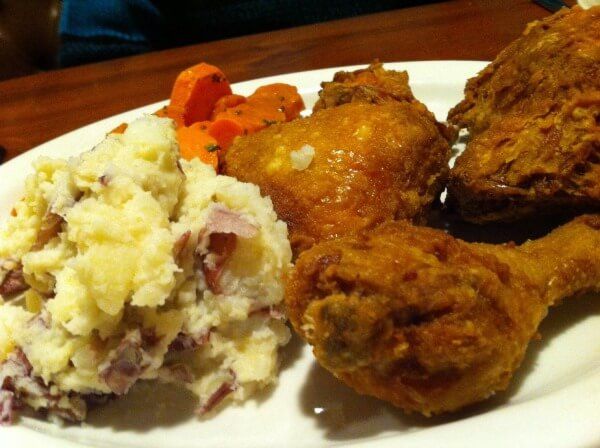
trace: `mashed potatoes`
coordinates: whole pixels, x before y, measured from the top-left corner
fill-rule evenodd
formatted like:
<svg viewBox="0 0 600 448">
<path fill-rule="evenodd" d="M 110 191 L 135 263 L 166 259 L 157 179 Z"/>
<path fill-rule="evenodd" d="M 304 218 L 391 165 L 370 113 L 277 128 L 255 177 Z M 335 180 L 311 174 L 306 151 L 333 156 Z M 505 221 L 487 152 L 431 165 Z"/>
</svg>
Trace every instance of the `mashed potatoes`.
<svg viewBox="0 0 600 448">
<path fill-rule="evenodd" d="M 149 116 L 131 123 L 123 135 L 112 134 L 91 151 L 69 161 L 41 158 L 35 164 L 35 173 L 27 178 L 25 192 L 0 235 L 0 421 L 10 422 L 13 409 L 20 401 L 72 421 L 85 419 L 86 402 L 103 394 L 125 394 L 138 379 L 156 379 L 183 384 L 199 396 L 199 414 L 208 412 L 224 399 L 244 400 L 255 390 L 276 382 L 278 347 L 288 342 L 289 334 L 278 308 L 283 296 L 283 280 L 290 265 L 291 255 L 285 223 L 278 221 L 269 198 L 261 198 L 258 187 L 216 174 L 212 168 L 199 162 L 179 160 L 174 128 L 168 119 Z"/>
</svg>

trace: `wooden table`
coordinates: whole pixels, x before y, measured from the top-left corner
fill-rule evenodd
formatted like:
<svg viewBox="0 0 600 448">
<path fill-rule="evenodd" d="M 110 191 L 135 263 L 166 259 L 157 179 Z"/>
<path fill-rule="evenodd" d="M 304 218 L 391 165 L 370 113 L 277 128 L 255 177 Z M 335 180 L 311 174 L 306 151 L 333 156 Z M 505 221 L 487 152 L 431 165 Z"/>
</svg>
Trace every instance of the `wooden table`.
<svg viewBox="0 0 600 448">
<path fill-rule="evenodd" d="M 120 112 L 167 98 L 174 80 L 179 71 L 200 61 L 206 61 L 221 67 L 232 82 L 283 73 L 343 65 L 367 63 L 375 58 L 385 61 L 433 60 L 438 59 L 490 60 L 507 44 L 518 36 L 529 21 L 547 16 L 549 12 L 528 0 L 455 0 L 418 7 L 408 8 L 313 25 L 196 45 L 55 71 L 0 82 L 0 146 L 4 147 L 5 161 L 43 142 L 84 125 Z"/>
</svg>

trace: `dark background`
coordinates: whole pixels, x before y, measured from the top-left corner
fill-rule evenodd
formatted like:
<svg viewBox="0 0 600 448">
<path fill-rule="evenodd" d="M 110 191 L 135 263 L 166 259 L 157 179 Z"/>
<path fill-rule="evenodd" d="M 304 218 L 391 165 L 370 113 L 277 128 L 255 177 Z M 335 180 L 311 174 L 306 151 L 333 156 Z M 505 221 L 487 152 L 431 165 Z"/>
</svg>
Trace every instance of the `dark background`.
<svg viewBox="0 0 600 448">
<path fill-rule="evenodd" d="M 0 72 L 0 80 L 31 74 L 41 71 L 133 55 L 152 51 L 314 23 L 437 2 L 434 0 L 183 0 L 0 0 Z"/>
</svg>

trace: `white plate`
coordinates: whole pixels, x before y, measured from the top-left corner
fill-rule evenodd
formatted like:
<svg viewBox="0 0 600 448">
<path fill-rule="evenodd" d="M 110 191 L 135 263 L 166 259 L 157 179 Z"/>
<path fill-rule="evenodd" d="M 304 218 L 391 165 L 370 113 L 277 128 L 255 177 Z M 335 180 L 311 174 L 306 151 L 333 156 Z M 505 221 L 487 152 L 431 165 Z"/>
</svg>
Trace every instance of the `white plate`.
<svg viewBox="0 0 600 448">
<path fill-rule="evenodd" d="M 578 0 L 578 3 L 582 8 L 587 9 L 597 5 L 600 5 L 600 0 Z"/>
<path fill-rule="evenodd" d="M 512 382 L 510 390 L 483 404 L 452 416 L 428 419 L 404 414 L 384 402 L 357 395 L 315 364 L 309 349 L 296 339 L 284 351 L 284 360 L 278 386 L 241 407 L 229 407 L 210 420 L 201 422 L 192 416 L 193 403 L 186 395 L 169 392 L 160 387 L 146 385 L 135 389 L 132 397 L 124 398 L 91 412 L 88 423 L 80 426 L 59 427 L 37 419 L 23 418 L 18 425 L 0 429 L 0 447 L 73 447 L 77 446 L 166 448 L 171 447 L 249 447 L 266 446 L 289 447 L 345 445 L 376 445 L 380 447 L 485 447 L 508 446 L 544 447 L 600 446 L 600 301 L 588 298 L 569 301 L 551 313 L 541 327 L 542 340 L 532 342 L 523 365 Z M 24 178 L 31 170 L 30 163 L 40 155 L 66 157 L 91 148 L 102 139 L 105 133 L 120 123 L 159 108 L 164 103 L 157 103 L 94 123 L 46 143 L 1 166 L 0 221 L 5 219 L 12 204 L 19 196 Z M 427 104 L 439 119 L 444 119 L 448 109 L 461 99 L 465 80 L 485 66 L 482 62 L 458 61 L 436 61 L 386 64 L 387 68 L 408 70 L 415 95 Z M 284 75 L 245 82 L 233 86 L 236 92 L 249 95 L 257 86 L 271 82 L 286 82 L 298 86 L 308 105 L 313 105 L 321 81 L 330 79 L 337 68 Z"/>
</svg>

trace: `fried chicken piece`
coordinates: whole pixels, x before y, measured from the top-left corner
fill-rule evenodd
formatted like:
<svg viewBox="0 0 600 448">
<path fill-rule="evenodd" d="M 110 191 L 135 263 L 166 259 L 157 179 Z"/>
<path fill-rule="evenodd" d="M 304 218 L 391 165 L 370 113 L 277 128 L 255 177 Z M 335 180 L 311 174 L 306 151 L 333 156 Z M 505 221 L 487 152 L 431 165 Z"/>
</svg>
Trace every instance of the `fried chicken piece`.
<svg viewBox="0 0 600 448">
<path fill-rule="evenodd" d="M 447 203 L 469 221 L 480 222 L 516 219 L 536 213 L 557 213 L 569 208 L 576 210 L 600 210 L 600 6 L 585 10 L 575 6 L 572 10 L 564 9 L 547 19 L 531 23 L 521 37 L 507 47 L 477 76 L 467 81 L 465 99 L 450 111 L 448 118 L 451 123 L 469 130 L 470 140 L 465 151 L 457 160 L 450 174 Z"/>
<path fill-rule="evenodd" d="M 300 255 L 287 286 L 286 299 L 290 319 L 297 332 L 312 345 L 317 360 L 337 377 L 359 392 L 383 399 L 409 412 L 415 411 L 428 415 L 457 410 L 507 388 L 511 377 L 522 361 L 528 344 L 551 305 L 566 297 L 592 290 L 600 291 L 600 215 L 584 215 L 557 229 L 546 236 L 519 246 L 512 244 L 496 245 L 464 242 L 439 230 L 414 226 L 404 221 L 387 223 L 370 232 L 316 245 Z"/>
<path fill-rule="evenodd" d="M 225 157 L 224 172 L 243 181 L 258 184 L 262 194 L 270 196 L 279 217 L 288 223 L 292 247 L 295 255 L 318 241 L 335 238 L 369 228 L 387 220 L 407 218 L 419 221 L 444 186 L 450 154 L 449 144 L 439 131 L 434 120 L 411 104 L 393 101 L 378 105 L 354 102 L 329 109 L 320 110 L 309 117 L 271 126 L 259 133 L 238 139 L 228 150 Z"/>
<path fill-rule="evenodd" d="M 319 93 L 319 99 L 313 107 L 313 111 L 334 107 L 351 102 L 357 102 L 379 104 L 390 101 L 417 102 L 408 83 L 409 77 L 406 71 L 385 70 L 382 63 L 374 62 L 366 68 L 350 72 L 342 71 L 335 73 L 333 81 L 321 83 L 322 89 Z"/>
<path fill-rule="evenodd" d="M 387 102 L 405 102 L 411 104 L 422 113 L 430 117 L 434 121 L 445 138 L 453 143 L 457 135 L 454 128 L 437 122 L 434 115 L 428 110 L 426 106 L 415 98 L 409 84 L 409 77 L 407 71 L 397 71 L 384 69 L 382 63 L 375 61 L 366 68 L 350 72 L 342 71 L 335 73 L 333 81 L 320 83 L 322 88 L 319 94 L 319 99 L 313 107 L 313 112 L 323 109 L 330 108 L 353 102 L 373 104 L 383 104 Z"/>
</svg>

